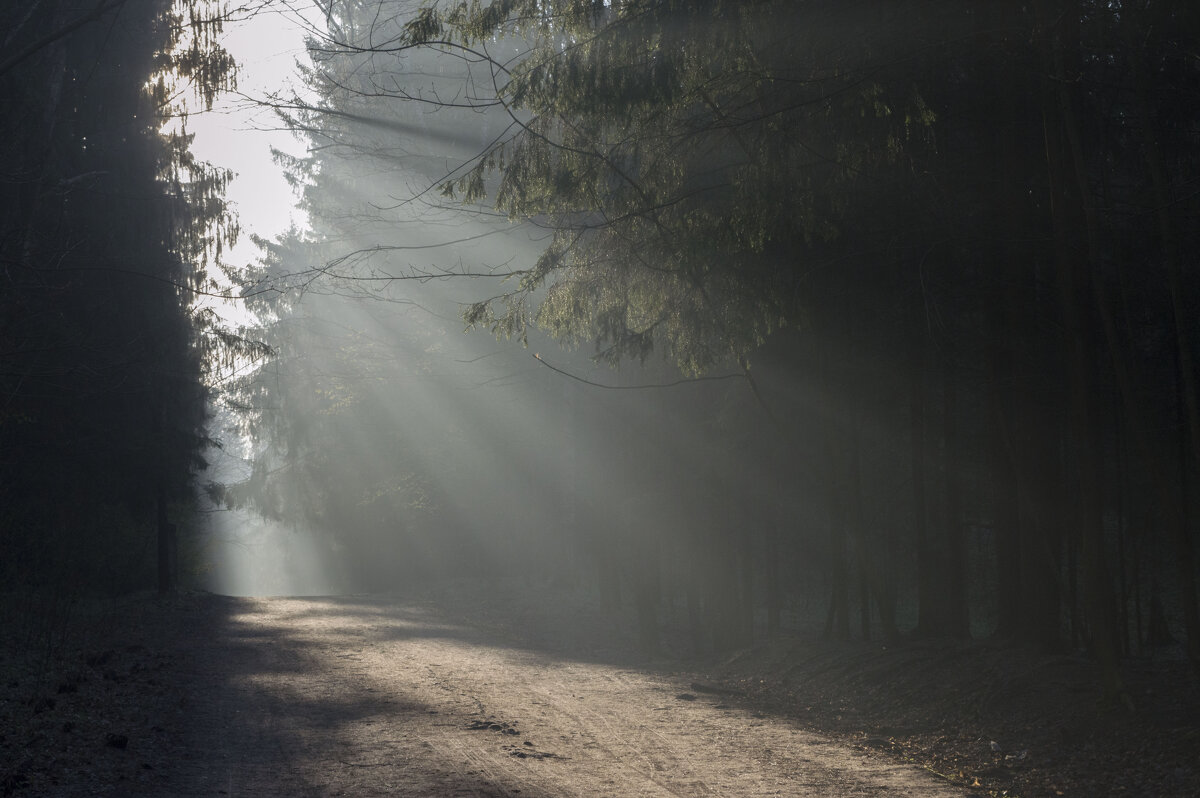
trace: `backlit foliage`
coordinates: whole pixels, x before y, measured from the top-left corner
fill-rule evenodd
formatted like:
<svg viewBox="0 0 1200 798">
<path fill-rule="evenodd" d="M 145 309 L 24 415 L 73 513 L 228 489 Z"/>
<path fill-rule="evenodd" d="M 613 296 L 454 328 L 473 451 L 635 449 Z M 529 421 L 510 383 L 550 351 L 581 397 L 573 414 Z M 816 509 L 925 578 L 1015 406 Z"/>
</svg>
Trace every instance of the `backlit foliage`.
<svg viewBox="0 0 1200 798">
<path fill-rule="evenodd" d="M 467 203 L 488 201 L 515 221 L 531 220 L 554 230 L 550 244 L 513 293 L 470 307 L 465 320 L 505 336 L 523 336 L 526 326 L 536 323 L 572 343 L 592 342 L 603 359 L 644 358 L 657 342 L 686 372 L 699 372 L 731 358 L 740 364 L 775 328 L 800 321 L 805 297 L 797 285 L 815 249 L 838 237 L 864 183 L 931 145 L 934 117 L 912 85 L 886 86 L 881 79 L 864 80 L 859 67 L 868 43 L 843 43 L 837 52 L 824 43 L 841 15 L 805 14 L 792 3 L 591 3 L 496 2 L 424 9 L 406 29 L 409 44 L 487 54 L 497 92 L 517 131 L 480 154 L 468 171 L 442 185 L 443 195 Z M 522 52 L 518 59 L 503 61 L 490 53 L 515 42 Z"/>
</svg>

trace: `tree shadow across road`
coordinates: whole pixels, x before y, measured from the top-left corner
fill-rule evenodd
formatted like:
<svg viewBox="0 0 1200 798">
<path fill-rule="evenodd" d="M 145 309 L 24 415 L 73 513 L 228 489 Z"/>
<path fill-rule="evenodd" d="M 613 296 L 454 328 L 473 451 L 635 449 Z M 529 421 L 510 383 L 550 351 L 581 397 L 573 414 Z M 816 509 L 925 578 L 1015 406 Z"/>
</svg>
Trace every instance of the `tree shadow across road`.
<svg viewBox="0 0 1200 798">
<path fill-rule="evenodd" d="M 591 746 L 605 749 L 605 757 L 646 759 L 650 794 L 696 794 L 712 787 L 711 780 L 663 782 L 671 772 L 686 770 L 685 758 L 644 756 L 639 746 L 660 744 L 631 725 L 609 738 L 567 748 L 570 729 L 549 729 L 549 712 L 594 718 L 604 692 L 588 692 L 587 678 L 638 695 L 647 726 L 669 716 L 678 720 L 657 736 L 688 733 L 686 723 L 715 723 L 709 734 L 724 734 L 746 723 L 828 731 L 844 749 L 870 759 L 924 765 L 958 786 L 1034 795 L 1064 787 L 1150 789 L 1157 795 L 1186 795 L 1197 777 L 1194 766 L 1174 764 L 1169 746 L 1195 739 L 1195 723 L 1175 713 L 1125 721 L 1091 703 L 1086 663 L 1063 657 L 1040 659 L 993 646 L 907 642 L 889 651 L 876 643 L 826 644 L 793 638 L 713 661 L 682 656 L 647 659 L 638 648 L 631 619 L 616 623 L 585 592 L 510 581 L 462 581 L 390 595 L 243 599 L 197 594 L 178 611 L 171 641 L 176 692 L 156 769 L 113 795 L 508 795 L 517 796 L 573 794 L 555 787 L 554 770 L 575 766 Z M 516 685 L 504 671 L 555 684 L 554 690 Z M 1161 727 L 1184 737 L 1152 737 L 1145 731 Z M 580 703 L 544 707 L 567 695 Z M 1174 703 L 1195 705 L 1193 689 Z M 677 630 L 666 628 L 667 652 Z M 511 767 L 507 757 L 521 757 L 520 768 Z"/>
<path fill-rule="evenodd" d="M 178 664 L 173 675 L 176 694 L 161 722 L 167 728 L 153 775 L 118 785 L 110 794 L 148 796 L 503 795 L 535 795 L 527 787 L 507 786 L 452 759 L 436 745 L 437 727 L 465 727 L 469 721 L 421 700 L 422 686 L 415 681 L 408 691 L 398 664 L 381 663 L 374 653 L 382 643 L 412 640 L 443 640 L 466 646 L 479 645 L 477 630 L 441 621 L 429 608 L 394 597 L 359 596 L 258 599 L 196 594 L 175 615 L 178 625 L 166 638 Z"/>
<path fill-rule="evenodd" d="M 550 606 L 519 583 L 496 583 L 473 591 L 461 585 L 408 595 L 240 599 L 203 595 L 180 616 L 189 620 L 175 640 L 180 698 L 165 771 L 143 789 L 120 794 L 186 796 L 213 795 L 464 795 L 489 796 L 779 794 L 778 789 L 804 789 L 795 794 L 844 794 L 918 782 L 928 794 L 951 794 L 920 772 L 801 731 L 795 723 L 740 706 L 734 694 L 693 694 L 685 673 L 672 673 L 669 661 L 645 662 L 620 625 L 612 624 L 582 596 L 562 595 Z"/>
</svg>

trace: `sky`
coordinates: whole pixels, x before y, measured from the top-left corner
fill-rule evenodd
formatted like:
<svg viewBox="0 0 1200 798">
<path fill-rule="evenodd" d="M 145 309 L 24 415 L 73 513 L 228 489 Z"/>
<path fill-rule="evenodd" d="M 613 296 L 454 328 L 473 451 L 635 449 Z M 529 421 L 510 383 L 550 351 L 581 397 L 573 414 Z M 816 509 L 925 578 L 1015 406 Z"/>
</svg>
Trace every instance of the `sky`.
<svg viewBox="0 0 1200 798">
<path fill-rule="evenodd" d="M 270 110 L 255 106 L 246 99 L 233 97 L 222 99 L 213 111 L 193 114 L 187 122 L 188 130 L 196 135 L 191 150 L 200 159 L 235 172 L 236 178 L 226 191 L 227 198 L 233 202 L 239 216 L 242 232 L 238 245 L 225 258 L 227 263 L 238 265 L 253 261 L 258 253 L 250 239 L 251 233 L 269 239 L 288 229 L 292 223 L 303 224 L 302 214 L 296 209 L 296 198 L 271 154 L 273 148 L 292 154 L 303 154 L 303 146 L 290 132 L 279 129 L 280 125 Z M 271 12 L 257 15 L 248 20 L 228 25 L 223 35 L 223 44 L 239 63 L 239 93 L 250 98 L 259 98 L 293 84 L 297 58 L 307 60 L 301 26 L 294 16 Z"/>
</svg>

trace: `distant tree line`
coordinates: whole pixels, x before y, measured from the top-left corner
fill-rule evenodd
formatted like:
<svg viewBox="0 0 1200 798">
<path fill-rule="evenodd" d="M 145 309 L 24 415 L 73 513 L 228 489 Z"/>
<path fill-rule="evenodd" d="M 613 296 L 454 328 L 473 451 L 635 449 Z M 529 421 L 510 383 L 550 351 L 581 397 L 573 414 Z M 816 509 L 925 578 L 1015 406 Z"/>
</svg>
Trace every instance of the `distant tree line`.
<svg viewBox="0 0 1200 798">
<path fill-rule="evenodd" d="M 413 162 L 432 115 L 477 112 L 482 138 L 447 139 L 472 152 L 438 173 L 428 160 L 405 174 L 433 170 L 416 204 L 430 213 L 455 203 L 477 218 L 497 213 L 546 233 L 539 255 L 511 267 L 516 274 L 490 298 L 466 306 L 465 323 L 522 339 L 538 328 L 611 364 L 658 364 L 657 383 L 679 376 L 741 374 L 740 380 L 704 384 L 685 401 L 660 393 L 585 400 L 586 385 L 562 390 L 612 420 L 613 438 L 598 454 L 652 498 L 632 501 L 614 538 L 611 517 L 586 503 L 584 486 L 558 501 L 578 562 L 599 569 L 601 585 L 633 587 L 651 644 L 657 601 L 674 590 L 684 594 L 699 644 L 736 645 L 778 627 L 787 596 L 820 573 L 829 636 L 867 636 L 992 634 L 1024 644 L 1087 647 L 1101 663 L 1110 694 L 1121 695 L 1120 656 L 1177 634 L 1200 670 L 1196 543 L 1200 432 L 1196 347 L 1200 324 L 1199 73 L 1200 8 L 1190 2 L 1059 0 L 1013 3 L 658 0 L 408 4 L 387 1 L 331 4 L 328 33 L 312 42 L 314 100 L 279 98 L 278 110 L 313 141 L 313 156 L 291 164 L 298 181 L 337 188 L 339 157 L 386 181 L 386 168 Z M 335 192 L 312 192 L 310 208 L 329 242 L 369 219 L 378 231 L 401 204 L 348 210 Z M 654 402 L 690 437 L 637 421 Z M 386 256 L 377 237 L 351 250 Z"/>
<path fill-rule="evenodd" d="M 196 302 L 207 281 L 205 267 L 237 233 L 222 197 L 229 174 L 196 161 L 188 151 L 190 136 L 161 129 L 188 96 L 198 108 L 233 83 L 233 63 L 215 41 L 226 11 L 218 3 L 159 0 L 55 0 L 5 4 L 0 15 L 0 332 L 0 590 L 17 594 L 48 590 L 64 596 L 171 586 L 174 526 L 181 521 L 206 442 L 206 368 L 229 354 L 212 315 Z"/>
</svg>

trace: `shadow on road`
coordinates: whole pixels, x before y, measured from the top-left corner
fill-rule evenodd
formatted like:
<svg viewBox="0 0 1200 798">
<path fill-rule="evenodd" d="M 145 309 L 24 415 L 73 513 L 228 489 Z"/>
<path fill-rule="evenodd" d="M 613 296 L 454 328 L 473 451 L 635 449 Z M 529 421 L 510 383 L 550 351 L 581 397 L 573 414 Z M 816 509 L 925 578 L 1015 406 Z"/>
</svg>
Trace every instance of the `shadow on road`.
<svg viewBox="0 0 1200 798">
<path fill-rule="evenodd" d="M 402 594 L 298 597 L 263 599 L 196 594 L 179 615 L 180 626 L 173 642 L 178 654 L 178 707 L 171 725 L 169 765 L 143 786 L 113 794 L 178 796 L 253 795 L 538 795 L 537 784 L 509 778 L 454 741 L 463 729 L 481 729 L 482 703 L 438 678 L 438 667 L 482 656 L 496 663 L 519 659 L 522 667 L 568 667 L 572 664 L 635 670 L 668 678 L 665 661 L 647 663 L 628 630 L 601 611 L 588 597 L 566 591 L 548 593 L 518 582 L 462 581 Z M 507 753 L 524 758 L 551 755 L 518 747 Z M 423 654 L 409 663 L 397 659 L 418 646 Z"/>
<path fill-rule="evenodd" d="M 366 596 L 259 599 L 202 595 L 179 615 L 182 625 L 174 643 L 180 663 L 178 709 L 171 723 L 169 766 L 147 784 L 123 786 L 112 795 L 200 796 L 451 795 L 538 795 L 528 784 L 507 784 L 438 744 L 440 731 L 470 728 L 471 714 L 433 707 L 419 696 L 430 688 L 414 679 L 406 686 L 402 664 L 379 663 L 379 648 L 409 641 L 445 641 L 450 657 L 457 648 L 497 647 L 507 643 L 467 623 L 446 621 L 427 601 L 390 596 Z"/>
<path fill-rule="evenodd" d="M 671 657 L 672 651 L 686 653 L 682 616 L 662 618 L 665 656 L 649 660 L 638 650 L 632 608 L 616 621 L 583 591 L 514 581 L 467 580 L 415 588 L 406 594 L 240 599 L 198 593 L 173 618 L 176 625 L 169 644 L 178 666 L 172 676 L 177 703 L 163 723 L 169 751 L 154 772 L 113 791 L 111 795 L 206 796 L 475 795 L 475 796 L 574 794 L 535 779 L 537 767 L 567 772 L 588 755 L 564 741 L 553 755 L 566 757 L 540 762 L 509 730 L 521 729 L 538 714 L 528 700 L 566 696 L 552 711 L 579 729 L 613 726 L 603 701 L 644 704 L 614 726 L 625 742 L 611 743 L 606 756 L 642 761 L 640 745 L 660 745 L 694 733 L 696 721 L 726 723 L 728 740 L 750 728 L 824 728 L 843 740 L 839 746 L 867 757 L 866 748 L 882 748 L 910 761 L 917 744 L 935 762 L 953 755 L 964 773 L 973 768 L 999 785 L 1020 785 L 1052 761 L 1065 768 L 1073 761 L 1055 734 L 1094 739 L 1089 729 L 1110 727 L 1125 740 L 1146 737 L 1144 727 L 1194 729 L 1194 721 L 1181 716 L 1195 701 L 1175 700 L 1177 706 L 1114 721 L 1095 712 L 1071 711 L 1080 696 L 1060 690 L 1062 685 L 1088 686 L 1086 663 L 977 644 L 911 641 L 885 651 L 875 644 L 792 646 L 776 673 L 790 681 L 786 700 L 763 701 L 757 676 L 736 693 L 704 693 L 695 689 L 691 672 L 707 664 L 692 657 Z M 1017 750 L 1028 749 L 1031 765 L 996 766 L 994 749 L 974 744 L 996 738 Z M 685 708 L 718 710 L 689 720 L 694 725 L 654 726 L 656 717 L 686 718 Z M 1188 794 L 1173 787 L 1192 772 L 1163 770 L 1160 794 Z M 529 675 L 555 684 L 554 696 L 527 689 L 519 681 Z M 948 722 L 964 729 L 961 745 L 943 731 Z M 1048 712 L 1058 719 L 1044 735 L 1038 723 Z M 779 646 L 742 653 L 751 659 L 771 655 Z M 662 772 L 682 771 L 684 760 L 667 761 Z M 969 722 L 958 717 L 966 707 L 979 715 Z M 506 757 L 524 754 L 519 768 Z M 574 680 L 591 680 L 593 693 Z"/>
</svg>

